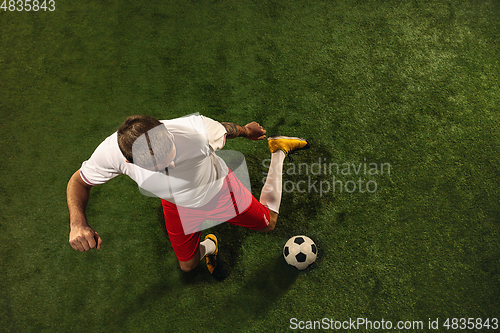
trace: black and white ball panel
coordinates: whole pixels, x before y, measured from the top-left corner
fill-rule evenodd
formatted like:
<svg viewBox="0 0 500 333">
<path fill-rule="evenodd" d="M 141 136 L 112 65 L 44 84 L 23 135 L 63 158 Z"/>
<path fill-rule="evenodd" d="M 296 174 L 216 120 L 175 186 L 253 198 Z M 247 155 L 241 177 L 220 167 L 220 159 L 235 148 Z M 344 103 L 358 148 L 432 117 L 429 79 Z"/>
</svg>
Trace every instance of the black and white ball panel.
<svg viewBox="0 0 500 333">
<path fill-rule="evenodd" d="M 317 252 L 317 248 L 313 241 L 307 236 L 299 235 L 301 236 L 295 236 L 291 238 L 287 241 L 283 250 L 283 254 L 287 263 L 295 267 L 300 270 L 307 268 L 308 266 L 316 260 Z"/>
</svg>

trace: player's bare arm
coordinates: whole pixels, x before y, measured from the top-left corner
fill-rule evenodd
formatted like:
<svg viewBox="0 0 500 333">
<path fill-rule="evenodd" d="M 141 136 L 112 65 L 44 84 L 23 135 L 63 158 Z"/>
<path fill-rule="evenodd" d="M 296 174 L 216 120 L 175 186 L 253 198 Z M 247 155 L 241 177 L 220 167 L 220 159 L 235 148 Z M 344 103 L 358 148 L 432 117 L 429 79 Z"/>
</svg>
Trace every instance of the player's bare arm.
<svg viewBox="0 0 500 333">
<path fill-rule="evenodd" d="M 239 137 L 243 137 L 247 138 L 251 140 L 260 140 L 265 138 L 266 132 L 261 125 L 254 121 L 244 126 L 241 126 L 233 123 L 225 122 L 220 123 L 225 127 L 227 133 L 225 138 L 231 139 Z"/>
<path fill-rule="evenodd" d="M 88 225 L 85 214 L 86 207 L 90 196 L 90 192 L 92 187 L 83 181 L 78 170 L 73 175 L 68 183 L 67 190 L 67 200 L 70 217 L 70 230 L 69 242 L 73 249 L 78 250 L 82 252 L 94 248 L 100 249 L 102 241 L 97 232 L 96 232 Z"/>
</svg>

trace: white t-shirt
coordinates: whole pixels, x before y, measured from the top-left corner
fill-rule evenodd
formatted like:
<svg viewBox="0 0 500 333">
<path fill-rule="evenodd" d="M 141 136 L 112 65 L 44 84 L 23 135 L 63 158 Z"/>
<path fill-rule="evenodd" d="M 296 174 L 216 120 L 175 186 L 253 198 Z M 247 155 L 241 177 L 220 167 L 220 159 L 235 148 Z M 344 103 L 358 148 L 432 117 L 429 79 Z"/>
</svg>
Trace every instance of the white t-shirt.
<svg viewBox="0 0 500 333">
<path fill-rule="evenodd" d="M 121 174 L 127 175 L 137 183 L 142 192 L 151 193 L 177 205 L 191 208 L 204 206 L 220 191 L 223 181 L 228 172 L 227 164 L 213 152 L 224 147 L 226 130 L 222 124 L 209 118 L 195 115 L 175 119 L 161 121 L 172 135 L 176 150 L 176 156 L 174 160 L 175 168 L 168 168 L 168 174 L 144 169 L 128 162 L 119 149 L 116 132 L 104 140 L 96 149 L 88 161 L 84 161 L 80 169 L 80 175 L 85 182 L 90 185 L 97 185 L 102 184 Z"/>
</svg>

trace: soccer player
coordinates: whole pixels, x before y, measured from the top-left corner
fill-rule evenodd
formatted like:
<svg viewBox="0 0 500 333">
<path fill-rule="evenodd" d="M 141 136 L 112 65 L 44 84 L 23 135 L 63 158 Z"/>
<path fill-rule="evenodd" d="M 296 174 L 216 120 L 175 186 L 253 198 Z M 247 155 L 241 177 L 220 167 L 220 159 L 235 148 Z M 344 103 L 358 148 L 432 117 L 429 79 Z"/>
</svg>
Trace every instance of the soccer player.
<svg viewBox="0 0 500 333">
<path fill-rule="evenodd" d="M 217 260 L 218 241 L 214 234 L 208 234 L 202 242 L 200 227 L 205 220 L 225 222 L 263 232 L 273 231 L 277 221 L 282 193 L 282 170 L 285 157 L 295 151 L 309 148 L 309 143 L 305 139 L 281 136 L 268 138 L 271 155 L 269 171 L 258 202 L 242 184 L 221 158 L 213 152 L 223 148 L 226 139 L 242 137 L 252 140 L 263 140 L 267 133 L 256 121 L 243 126 L 224 122 L 220 123 L 204 116 L 192 115 L 185 117 L 161 121 L 148 116 L 132 116 L 127 118 L 117 131 L 105 139 L 96 149 L 92 155 L 70 179 L 67 188 L 67 199 L 70 216 L 70 228 L 69 243 L 75 250 L 84 251 L 94 248 L 100 249 L 102 240 L 98 233 L 89 226 L 85 214 L 92 187 L 104 183 L 121 174 L 127 175 L 136 182 L 141 190 L 161 198 L 167 232 L 181 269 L 187 272 L 195 268 L 201 259 L 205 257 L 209 271 L 218 281 L 226 277 L 221 260 Z"/>
</svg>

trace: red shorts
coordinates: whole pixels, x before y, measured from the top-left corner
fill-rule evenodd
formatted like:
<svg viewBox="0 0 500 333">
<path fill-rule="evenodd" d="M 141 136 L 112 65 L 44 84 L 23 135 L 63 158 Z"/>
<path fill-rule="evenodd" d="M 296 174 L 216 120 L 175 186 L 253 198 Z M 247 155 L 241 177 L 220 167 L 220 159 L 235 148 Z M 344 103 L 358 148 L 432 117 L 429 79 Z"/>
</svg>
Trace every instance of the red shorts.
<svg viewBox="0 0 500 333">
<path fill-rule="evenodd" d="M 187 208 L 178 206 L 162 199 L 162 204 L 165 217 L 165 222 L 170 241 L 176 255 L 179 261 L 188 261 L 194 257 L 199 246 L 201 235 L 200 231 L 192 233 L 186 235 L 184 230 L 186 226 L 201 226 L 205 220 L 209 220 L 221 222 L 227 222 L 234 225 L 243 226 L 253 230 L 263 229 L 269 225 L 270 216 L 269 209 L 261 204 L 236 177 L 230 170 L 218 194 L 208 203 L 204 206 L 199 208 Z M 238 210 L 242 207 L 247 208 L 242 211 Z M 182 215 L 182 224 L 179 216 Z"/>
</svg>

